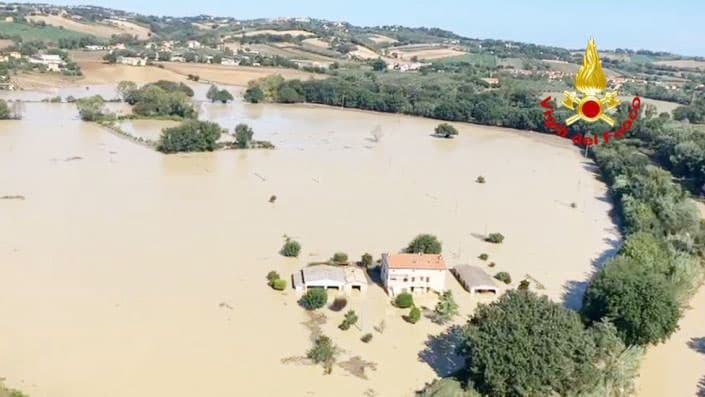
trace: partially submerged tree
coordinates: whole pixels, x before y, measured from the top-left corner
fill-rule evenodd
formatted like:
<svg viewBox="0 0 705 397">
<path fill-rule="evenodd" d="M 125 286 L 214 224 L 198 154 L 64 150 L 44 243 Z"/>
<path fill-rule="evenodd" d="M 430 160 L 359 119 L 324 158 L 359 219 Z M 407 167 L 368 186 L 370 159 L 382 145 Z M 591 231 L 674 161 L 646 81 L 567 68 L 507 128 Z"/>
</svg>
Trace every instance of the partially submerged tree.
<svg viewBox="0 0 705 397">
<path fill-rule="evenodd" d="M 440 123 L 435 129 L 435 135 L 441 137 L 447 138 L 451 138 L 456 135 L 458 135 L 458 131 L 457 130 L 453 125 L 446 123 Z"/>
<path fill-rule="evenodd" d="M 311 288 L 301 298 L 300 302 L 303 307 L 308 310 L 313 310 L 321 308 L 327 303 L 327 291 L 322 288 Z"/>
<path fill-rule="evenodd" d="M 107 112 L 104 106 L 104 99 L 99 95 L 79 99 L 75 102 L 78 109 L 80 118 L 84 121 L 99 121 L 103 119 L 107 116 Z"/>
<path fill-rule="evenodd" d="M 224 89 L 218 89 L 218 87 L 212 84 L 207 93 L 206 97 L 212 102 L 220 102 L 224 104 L 234 99 L 230 92 Z"/>
<path fill-rule="evenodd" d="M 298 257 L 301 249 L 301 246 L 299 242 L 292 239 L 286 236 L 285 242 L 281 250 L 280 249 L 280 254 L 286 257 Z"/>
<path fill-rule="evenodd" d="M 236 126 L 235 131 L 235 137 L 237 146 L 241 148 L 248 148 L 252 141 L 254 133 L 253 129 L 246 124 L 241 123 Z"/>
<path fill-rule="evenodd" d="M 214 151 L 218 147 L 218 141 L 221 135 L 224 131 L 218 124 L 211 122 L 195 120 L 187 120 L 180 125 L 175 127 L 163 129 L 162 134 L 157 145 L 157 150 L 166 153 Z"/>
</svg>

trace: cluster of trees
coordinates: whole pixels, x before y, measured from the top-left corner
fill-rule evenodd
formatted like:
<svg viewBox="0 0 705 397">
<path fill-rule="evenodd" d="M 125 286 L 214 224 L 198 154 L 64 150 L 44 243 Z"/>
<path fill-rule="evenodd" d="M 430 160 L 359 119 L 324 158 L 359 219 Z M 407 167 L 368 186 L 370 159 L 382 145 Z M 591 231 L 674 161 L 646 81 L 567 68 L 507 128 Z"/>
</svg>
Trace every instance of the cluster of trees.
<svg viewBox="0 0 705 397">
<path fill-rule="evenodd" d="M 12 107 L 5 101 L 0 99 L 0 120 L 20 119 L 21 115 L 17 107 Z"/>
<path fill-rule="evenodd" d="M 625 83 L 622 89 L 623 92 L 641 96 L 643 97 L 666 101 L 675 102 L 686 105 L 690 103 L 690 96 L 681 90 L 673 90 L 651 83 L 644 84 L 630 83 Z"/>
<path fill-rule="evenodd" d="M 629 387 L 628 377 L 621 377 L 618 362 L 627 349 L 610 322 L 600 322 L 591 327 L 586 327 L 579 314 L 532 292 L 511 290 L 506 293 L 492 304 L 479 306 L 474 316 L 461 330 L 461 352 L 467 359 L 466 375 L 461 378 L 469 385 L 468 396 L 479 391 L 482 395 L 501 396 L 554 395 L 578 395 L 599 390 L 608 378 L 613 390 L 627 391 Z M 613 395 L 607 393 L 595 395 Z"/>
<path fill-rule="evenodd" d="M 705 123 L 705 98 L 696 98 L 690 105 L 680 106 L 673 110 L 673 119 L 681 121 L 688 121 L 692 123 L 700 124 Z"/>
<path fill-rule="evenodd" d="M 94 36 L 82 36 L 77 38 L 75 37 L 65 37 L 59 38 L 57 44 L 59 48 L 64 49 L 78 49 L 83 48 L 89 45 L 104 45 L 105 43 L 101 40 Z"/>
<path fill-rule="evenodd" d="M 148 117 L 171 116 L 185 118 L 195 118 L 197 113 L 192 104 L 190 99 L 194 94 L 193 90 L 185 84 L 162 80 L 157 82 L 147 84 L 139 88 L 132 82 L 121 82 L 118 86 L 118 91 L 122 98 L 128 103 L 133 106 L 133 113 Z"/>
<path fill-rule="evenodd" d="M 157 145 L 157 150 L 165 153 L 190 152 L 213 151 L 219 147 L 218 141 L 224 131 L 218 124 L 211 122 L 195 120 L 186 120 L 181 125 L 163 130 Z"/>
<path fill-rule="evenodd" d="M 602 271 L 595 276 L 585 293 L 582 314 L 591 322 L 609 319 L 614 323 L 621 338 L 626 344 L 643 345 L 663 341 L 676 330 L 681 306 L 695 288 L 703 272 L 699 259 L 705 242 L 705 233 L 696 208 L 680 185 L 673 182 L 670 173 L 651 164 L 649 159 L 627 141 L 620 141 L 610 144 L 594 149 L 595 160 L 609 184 L 623 220 L 623 228 L 626 236 L 624 245 L 618 254 L 607 263 Z"/>
<path fill-rule="evenodd" d="M 253 82 L 245 93 L 245 99 L 251 102 L 271 101 L 283 103 L 308 102 L 378 111 L 410 114 L 452 121 L 466 121 L 522 129 L 543 130 L 542 111 L 537 105 L 539 99 L 537 93 L 530 90 L 509 85 L 493 91 L 482 91 L 475 78 L 459 73 L 435 74 L 411 74 L 404 76 L 369 72 L 365 73 L 343 73 L 326 79 L 305 81 L 293 80 L 284 81 L 281 77 L 271 77 Z"/>
</svg>

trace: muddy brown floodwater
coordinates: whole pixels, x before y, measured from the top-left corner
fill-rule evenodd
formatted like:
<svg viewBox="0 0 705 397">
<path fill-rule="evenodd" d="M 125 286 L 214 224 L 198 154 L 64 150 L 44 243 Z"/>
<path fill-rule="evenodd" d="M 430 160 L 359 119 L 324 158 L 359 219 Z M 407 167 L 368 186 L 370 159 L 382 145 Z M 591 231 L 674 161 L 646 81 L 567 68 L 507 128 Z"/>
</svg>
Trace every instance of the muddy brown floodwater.
<svg viewBox="0 0 705 397">
<path fill-rule="evenodd" d="M 419 232 L 435 233 L 442 241 L 447 263 L 487 266 L 476 257 L 485 252 L 497 266 L 487 272 L 509 271 L 516 285 L 528 273 L 546 288 L 537 292 L 575 304 L 595 263 L 618 244 L 619 236 L 608 214 L 610 207 L 604 184 L 596 180 L 591 164 L 565 139 L 527 132 L 457 123 L 461 135 L 449 141 L 429 136 L 438 121 L 315 106 L 251 105 L 238 102 L 227 105 L 199 104 L 201 115 L 231 129 L 239 122 L 247 122 L 256 130 L 255 138 L 273 141 L 277 150 L 230 151 L 165 156 L 80 120 L 71 104 L 26 103 L 23 121 L 0 121 L 0 195 L 23 195 L 25 200 L 0 200 L 0 377 L 33 397 L 214 396 L 408 396 L 436 376 L 461 364 L 447 349 L 424 350 L 427 339 L 445 329 L 423 318 L 417 325 L 406 324 L 379 286 L 373 285 L 365 296 L 353 296 L 349 305 L 360 315 L 360 329 L 337 330 L 343 314 L 324 309 L 328 321 L 320 327 L 344 350 L 338 361 L 345 362 L 356 356 L 377 366 L 366 370 L 364 380 L 337 366 L 329 377 L 320 368 L 282 359 L 304 355 L 311 344 L 306 312 L 297 306 L 294 291 L 274 292 L 266 286 L 265 274 L 272 269 L 286 276 L 310 261 L 326 259 L 339 250 L 355 258 L 368 251 L 378 258 L 382 252 L 399 250 Z M 450 276 L 448 281 L 462 310 L 456 322 L 461 324 L 477 303 Z M 287 259 L 277 255 L 286 234 L 304 245 L 300 259 Z M 498 231 L 507 237 L 501 246 L 484 243 L 481 236 Z M 433 296 L 421 296 L 418 304 L 433 306 Z M 369 344 L 359 338 L 368 331 L 375 335 Z M 473 182 L 479 174 L 487 178 L 485 185 Z M 381 138 L 375 143 L 370 132 L 379 130 Z M 384 333 L 372 330 L 384 322 Z"/>
</svg>

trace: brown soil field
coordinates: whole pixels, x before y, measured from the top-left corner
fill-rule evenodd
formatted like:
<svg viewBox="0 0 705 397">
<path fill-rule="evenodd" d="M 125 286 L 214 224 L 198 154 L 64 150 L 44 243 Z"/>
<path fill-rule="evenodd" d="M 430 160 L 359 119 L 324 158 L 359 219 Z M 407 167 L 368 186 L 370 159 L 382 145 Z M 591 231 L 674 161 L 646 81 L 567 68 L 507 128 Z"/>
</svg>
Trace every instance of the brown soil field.
<svg viewBox="0 0 705 397">
<path fill-rule="evenodd" d="M 405 51 L 400 54 L 400 59 L 406 60 L 410 60 L 414 57 L 416 57 L 420 60 L 430 60 L 446 58 L 456 56 L 465 55 L 466 52 L 453 49 L 449 48 L 437 48 L 433 49 L 427 49 L 416 51 Z"/>
<path fill-rule="evenodd" d="M 368 39 L 376 43 L 381 44 L 391 43 L 395 43 L 398 41 L 394 39 L 386 36 L 380 35 L 372 34 L 367 36 Z"/>
<path fill-rule="evenodd" d="M 14 43 L 12 40 L 0 39 L 0 49 L 3 49 L 11 46 L 15 44 Z"/>
<path fill-rule="evenodd" d="M 150 31 L 147 29 L 138 25 L 127 22 L 114 20 L 108 20 L 110 24 L 90 24 L 78 22 L 67 18 L 51 15 L 45 16 L 31 16 L 27 18 L 34 22 L 43 22 L 48 25 L 65 28 L 65 29 L 105 38 L 109 38 L 113 35 L 126 34 L 136 35 L 141 39 L 148 39 Z"/>
<path fill-rule="evenodd" d="M 672 60 L 668 61 L 657 61 L 653 64 L 661 65 L 670 66 L 678 68 L 687 69 L 701 69 L 705 70 L 705 61 L 689 60 Z"/>
<path fill-rule="evenodd" d="M 371 59 L 375 59 L 380 57 L 380 55 L 368 48 L 363 46 L 358 45 L 356 50 L 349 53 L 350 54 L 364 60 Z"/>
<path fill-rule="evenodd" d="M 324 75 L 309 73 L 293 69 L 256 67 L 214 65 L 200 64 L 172 63 L 164 63 L 164 69 L 150 68 L 181 75 L 183 77 L 189 74 L 199 75 L 201 79 L 217 83 L 243 86 L 252 80 L 276 74 L 280 75 L 286 79 L 296 79 L 325 78 Z"/>
<path fill-rule="evenodd" d="M 245 32 L 244 35 L 247 36 L 253 36 L 265 34 L 274 35 L 284 35 L 289 34 L 293 36 L 297 36 L 301 35 L 306 36 L 314 36 L 313 33 L 301 30 L 285 30 L 281 31 L 275 30 L 268 29 L 264 30 L 260 30 Z"/>
<path fill-rule="evenodd" d="M 544 59 L 542 62 L 548 64 L 551 70 L 561 71 L 561 72 L 574 74 L 578 71 L 579 65 L 562 61 Z M 612 77 L 619 76 L 620 74 L 614 71 L 607 68 L 602 68 L 607 78 Z"/>
<path fill-rule="evenodd" d="M 318 38 L 311 38 L 303 40 L 303 44 L 307 44 L 322 48 L 330 48 L 330 44 L 327 42 Z"/>
</svg>

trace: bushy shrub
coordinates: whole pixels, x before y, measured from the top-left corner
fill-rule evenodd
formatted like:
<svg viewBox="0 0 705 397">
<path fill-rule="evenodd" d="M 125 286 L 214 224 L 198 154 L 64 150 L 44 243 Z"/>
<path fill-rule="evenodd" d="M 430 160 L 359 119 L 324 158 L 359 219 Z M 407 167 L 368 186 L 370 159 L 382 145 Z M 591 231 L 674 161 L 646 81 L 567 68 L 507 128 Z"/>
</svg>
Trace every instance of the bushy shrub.
<svg viewBox="0 0 705 397">
<path fill-rule="evenodd" d="M 361 341 L 365 343 L 369 343 L 372 340 L 373 336 L 371 333 L 367 333 L 361 337 Z"/>
<path fill-rule="evenodd" d="M 490 233 L 485 240 L 486 241 L 492 243 L 499 244 L 503 242 L 504 238 L 504 236 L 500 233 Z"/>
<path fill-rule="evenodd" d="M 327 291 L 322 288 L 311 288 L 303 295 L 300 301 L 301 305 L 308 310 L 313 310 L 321 308 L 327 303 Z"/>
<path fill-rule="evenodd" d="M 300 243 L 287 237 L 285 242 L 280 252 L 282 256 L 289 257 L 298 257 L 299 253 L 300 253 L 301 247 Z"/>
<path fill-rule="evenodd" d="M 412 253 L 436 254 L 440 254 L 442 250 L 442 246 L 440 241 L 438 240 L 436 236 L 429 234 L 421 234 L 414 238 L 410 243 L 405 252 Z"/>
<path fill-rule="evenodd" d="M 476 182 L 480 184 L 484 184 L 486 181 L 484 176 L 479 176 L 476 178 Z"/>
<path fill-rule="evenodd" d="M 346 298 L 344 297 L 336 297 L 332 304 L 330 305 L 329 309 L 333 311 L 338 312 L 345 308 L 347 304 L 348 303 Z"/>
<path fill-rule="evenodd" d="M 224 89 L 218 89 L 218 87 L 212 84 L 207 93 L 206 97 L 212 102 L 220 102 L 224 104 L 234 99 L 230 92 Z"/>
<path fill-rule="evenodd" d="M 374 260 L 372 255 L 368 253 L 366 253 L 362 255 L 361 260 L 362 265 L 368 268 L 372 267 L 374 263 Z"/>
<path fill-rule="evenodd" d="M 161 136 L 157 144 L 157 150 L 166 153 L 214 151 L 218 146 L 218 140 L 224 130 L 218 124 L 206 121 L 192 120 L 187 120 L 177 127 L 167 128 L 163 129 Z"/>
<path fill-rule="evenodd" d="M 348 255 L 342 252 L 338 252 L 333 255 L 332 260 L 335 264 L 347 264 L 348 262 Z"/>
<path fill-rule="evenodd" d="M 413 297 L 410 293 L 406 292 L 401 292 L 395 299 L 395 305 L 400 308 L 408 308 L 412 306 L 413 306 L 414 302 L 413 301 Z"/>
<path fill-rule="evenodd" d="M 409 323 L 414 324 L 420 320 L 421 316 L 421 311 L 418 307 L 414 306 L 410 309 L 408 316 L 405 318 Z"/>
<path fill-rule="evenodd" d="M 442 293 L 436 306 L 434 310 L 435 318 L 434 316 L 434 321 L 440 324 L 443 324 L 449 321 L 458 314 L 459 308 L 452 295 L 452 291 L 449 290 Z"/>
<path fill-rule="evenodd" d="M 76 101 L 76 105 L 78 109 L 81 120 L 86 121 L 97 121 L 101 120 L 107 116 L 107 112 L 104 107 L 104 99 L 98 95 L 80 99 Z"/>
<path fill-rule="evenodd" d="M 277 280 L 273 280 L 271 285 L 273 289 L 281 291 L 285 289 L 287 284 L 287 281 L 284 279 L 275 279 Z"/>
<path fill-rule="evenodd" d="M 490 262 L 488 265 L 488 267 L 493 268 L 497 265 L 496 264 L 495 262 Z"/>
<path fill-rule="evenodd" d="M 488 258 L 489 257 L 488 254 L 484 253 L 483 253 L 479 255 L 478 258 L 484 261 L 486 261 Z"/>
<path fill-rule="evenodd" d="M 505 283 L 506 284 L 510 284 L 512 280 L 510 274 L 507 272 L 499 272 L 493 277 L 496 279 Z"/>
</svg>

